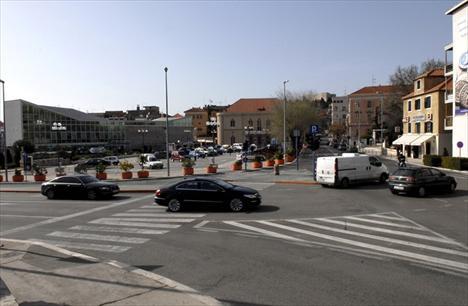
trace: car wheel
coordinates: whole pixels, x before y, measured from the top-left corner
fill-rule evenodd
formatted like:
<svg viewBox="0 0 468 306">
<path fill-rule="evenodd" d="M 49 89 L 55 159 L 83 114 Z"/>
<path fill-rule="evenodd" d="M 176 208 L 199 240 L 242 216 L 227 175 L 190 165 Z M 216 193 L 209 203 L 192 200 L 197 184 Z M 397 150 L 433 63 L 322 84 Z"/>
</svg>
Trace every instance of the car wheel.
<svg viewBox="0 0 468 306">
<path fill-rule="evenodd" d="M 418 196 L 421 197 L 425 197 L 426 195 L 426 189 L 423 187 L 419 187 L 417 193 L 418 191 Z"/>
<path fill-rule="evenodd" d="M 48 189 L 46 193 L 46 197 L 49 199 L 54 199 L 55 197 L 55 193 L 53 189 Z"/>
<path fill-rule="evenodd" d="M 233 198 L 229 203 L 229 207 L 231 211 L 235 212 L 239 212 L 243 210 L 244 208 L 244 204 L 241 199 L 237 198 Z"/>
<path fill-rule="evenodd" d="M 97 194 L 96 191 L 92 190 L 88 190 L 87 194 L 87 198 L 90 200 L 95 200 L 97 198 Z"/>
<path fill-rule="evenodd" d="M 455 192 L 456 187 L 456 183 L 455 182 L 451 182 L 449 186 L 449 192 L 451 193 Z"/>
<path fill-rule="evenodd" d="M 344 188 L 348 188 L 349 186 L 349 179 L 347 178 L 343 178 L 341 181 L 341 187 Z"/>
<path fill-rule="evenodd" d="M 168 210 L 172 212 L 179 212 L 181 210 L 182 206 L 181 202 L 177 199 L 173 198 L 175 199 L 171 199 L 168 204 Z"/>
<path fill-rule="evenodd" d="M 392 194 L 397 195 L 398 195 L 398 192 L 394 190 L 390 190 Z"/>
<path fill-rule="evenodd" d="M 384 183 L 385 183 L 388 178 L 388 175 L 385 173 L 383 173 L 380 175 L 379 182 L 383 184 Z"/>
</svg>

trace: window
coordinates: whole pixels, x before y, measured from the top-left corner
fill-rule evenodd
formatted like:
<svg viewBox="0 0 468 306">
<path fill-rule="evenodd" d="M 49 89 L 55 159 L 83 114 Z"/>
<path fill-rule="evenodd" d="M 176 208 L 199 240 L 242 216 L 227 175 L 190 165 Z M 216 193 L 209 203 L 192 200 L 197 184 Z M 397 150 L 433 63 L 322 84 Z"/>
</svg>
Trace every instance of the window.
<svg viewBox="0 0 468 306">
<path fill-rule="evenodd" d="M 416 88 L 419 89 L 421 88 L 421 83 L 420 82 L 422 81 L 418 80 L 417 80 L 416 84 Z"/>
<path fill-rule="evenodd" d="M 235 120 L 233 119 L 231 119 L 230 123 L 230 127 L 235 127 Z"/>
<path fill-rule="evenodd" d="M 249 119 L 248 124 L 249 127 L 253 127 L 253 123 L 252 119 Z"/>
<path fill-rule="evenodd" d="M 425 97 L 424 102 L 424 107 L 427 108 L 431 108 L 431 97 L 429 96 L 427 97 Z"/>
<path fill-rule="evenodd" d="M 268 118 L 266 121 L 266 128 L 269 129 L 270 129 L 271 125 L 271 122 Z"/>
<path fill-rule="evenodd" d="M 344 119 L 346 119 L 346 114 L 343 114 L 342 117 Z"/>
<path fill-rule="evenodd" d="M 431 176 L 432 174 L 429 169 L 425 168 L 424 168 L 420 170 L 419 171 L 418 176 Z"/>
<path fill-rule="evenodd" d="M 346 107 L 344 106 L 342 106 L 342 111 L 346 111 Z"/>
<path fill-rule="evenodd" d="M 367 101 L 367 107 L 370 108 L 371 108 L 372 104 L 372 102 L 371 101 Z"/>
<path fill-rule="evenodd" d="M 413 132 L 411 130 L 411 123 L 409 122 L 407 123 L 408 127 L 408 133 L 409 133 Z"/>
<path fill-rule="evenodd" d="M 261 119 L 258 119 L 257 122 L 257 131 L 261 131 L 262 129 Z"/>
<path fill-rule="evenodd" d="M 416 133 L 419 133 L 417 134 L 421 133 L 421 124 L 422 123 L 418 122 L 416 124 Z"/>
<path fill-rule="evenodd" d="M 433 123 L 431 122 L 425 122 L 425 133 L 432 133 L 433 131 Z"/>
<path fill-rule="evenodd" d="M 220 191 L 223 189 L 217 185 L 211 182 L 205 181 L 201 181 L 200 184 L 200 189 L 207 191 Z"/>
<path fill-rule="evenodd" d="M 421 101 L 420 99 L 416 99 L 415 102 L 415 110 L 420 110 L 421 108 Z"/>
<path fill-rule="evenodd" d="M 189 182 L 185 182 L 180 184 L 175 188 L 179 190 L 181 189 L 190 190 L 194 190 L 198 189 L 198 182 L 196 181 L 193 181 Z"/>
<path fill-rule="evenodd" d="M 408 100 L 408 111 L 412 111 L 411 110 L 412 101 L 410 100 Z"/>
</svg>

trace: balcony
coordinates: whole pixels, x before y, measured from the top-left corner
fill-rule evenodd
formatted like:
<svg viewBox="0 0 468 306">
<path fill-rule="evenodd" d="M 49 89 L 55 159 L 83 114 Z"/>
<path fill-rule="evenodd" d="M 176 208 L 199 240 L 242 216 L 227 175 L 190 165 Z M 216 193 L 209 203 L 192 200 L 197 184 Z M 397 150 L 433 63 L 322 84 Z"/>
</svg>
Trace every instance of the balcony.
<svg viewBox="0 0 468 306">
<path fill-rule="evenodd" d="M 445 65 L 445 75 L 448 76 L 453 74 L 453 64 L 449 64 Z"/>
<path fill-rule="evenodd" d="M 447 130 L 452 130 L 453 122 L 453 116 L 448 116 L 444 118 L 444 129 Z"/>
<path fill-rule="evenodd" d="M 445 93 L 445 103 L 453 103 L 454 100 L 453 89 L 447 89 Z"/>
</svg>

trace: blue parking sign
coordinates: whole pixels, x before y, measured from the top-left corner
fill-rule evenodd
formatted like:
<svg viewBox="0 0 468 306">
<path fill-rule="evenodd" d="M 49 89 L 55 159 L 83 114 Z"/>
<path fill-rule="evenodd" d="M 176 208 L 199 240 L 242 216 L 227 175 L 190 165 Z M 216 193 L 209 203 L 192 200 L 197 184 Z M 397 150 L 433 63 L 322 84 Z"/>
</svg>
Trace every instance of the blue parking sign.
<svg viewBox="0 0 468 306">
<path fill-rule="evenodd" d="M 317 124 L 314 124 L 310 125 L 309 129 L 309 133 L 311 134 L 315 134 L 319 133 L 320 130 L 318 125 Z"/>
</svg>

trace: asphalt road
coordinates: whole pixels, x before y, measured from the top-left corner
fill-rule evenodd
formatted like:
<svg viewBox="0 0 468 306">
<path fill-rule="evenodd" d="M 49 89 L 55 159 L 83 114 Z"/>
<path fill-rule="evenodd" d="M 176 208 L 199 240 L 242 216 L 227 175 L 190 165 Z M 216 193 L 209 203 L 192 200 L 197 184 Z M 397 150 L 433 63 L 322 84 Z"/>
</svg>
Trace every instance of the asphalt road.
<svg viewBox="0 0 468 306">
<path fill-rule="evenodd" d="M 376 184 L 357 186 L 346 190 L 304 185 L 285 185 L 262 181 L 262 177 L 254 173 L 245 173 L 241 184 L 258 189 L 263 197 L 263 205 L 256 211 L 237 213 L 199 209 L 173 215 L 152 204 L 152 194 L 122 194 L 111 200 L 101 201 L 47 200 L 39 194 L 7 193 L 1 194 L 0 213 L 0 229 L 2 237 L 48 241 L 93 256 L 118 260 L 165 276 L 187 285 L 227 303 L 257 305 L 358 304 L 468 305 L 468 178 L 458 175 L 459 191 L 450 195 L 435 195 L 424 198 L 391 195 L 385 186 Z"/>
</svg>

